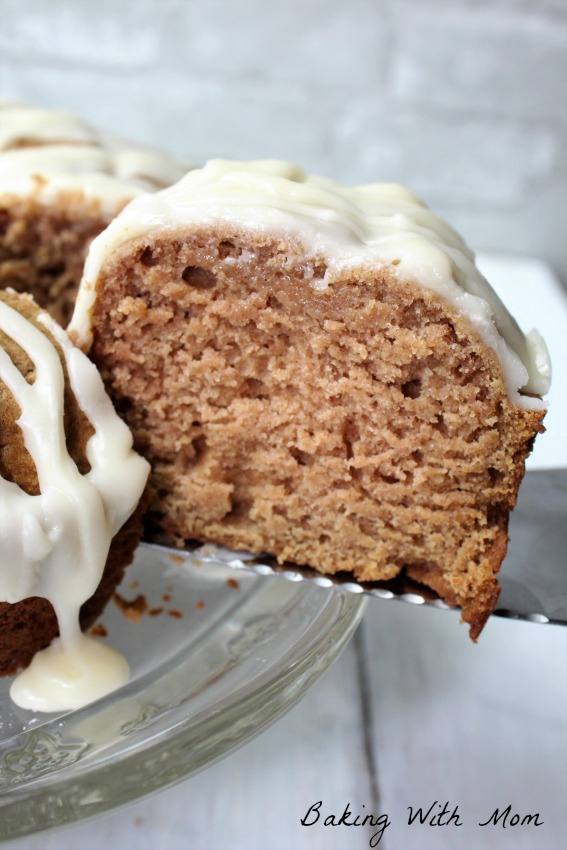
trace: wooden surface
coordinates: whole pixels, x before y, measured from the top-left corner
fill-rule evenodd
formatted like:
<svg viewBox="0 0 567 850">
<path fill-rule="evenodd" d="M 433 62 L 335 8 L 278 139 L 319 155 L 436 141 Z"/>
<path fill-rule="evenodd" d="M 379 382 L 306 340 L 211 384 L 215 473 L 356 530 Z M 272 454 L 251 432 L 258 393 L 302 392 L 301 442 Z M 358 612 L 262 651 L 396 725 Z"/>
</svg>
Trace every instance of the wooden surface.
<svg viewBox="0 0 567 850">
<path fill-rule="evenodd" d="M 334 814 L 338 819 L 348 804 L 353 815 L 387 815 L 389 822 L 377 847 L 395 850 L 563 850 L 567 830 L 567 630 L 561 627 L 491 619 L 478 645 L 472 644 L 454 612 L 414 607 L 406 603 L 371 600 L 362 627 L 345 652 L 298 706 L 258 738 L 206 771 L 166 791 L 97 820 L 4 845 L 3 849 L 58 850 L 63 846 L 91 850 L 287 850 L 357 850 L 368 847 L 379 827 L 322 825 L 324 817 Z M 449 807 L 447 818 L 458 805 L 457 818 L 462 825 L 408 824 L 408 806 L 428 808 L 436 801 Z M 511 804 L 511 814 L 538 814 L 542 825 L 477 825 Z M 311 806 L 322 800 L 320 822 L 308 827 L 301 824 Z M 442 809 L 434 805 L 432 816 Z"/>
</svg>

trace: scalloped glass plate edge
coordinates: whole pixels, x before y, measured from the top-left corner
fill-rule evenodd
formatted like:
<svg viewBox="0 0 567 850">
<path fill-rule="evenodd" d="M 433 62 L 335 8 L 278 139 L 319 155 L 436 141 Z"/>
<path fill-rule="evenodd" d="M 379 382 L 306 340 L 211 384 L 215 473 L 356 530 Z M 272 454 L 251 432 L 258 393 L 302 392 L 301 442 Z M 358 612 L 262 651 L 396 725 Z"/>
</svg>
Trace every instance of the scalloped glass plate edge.
<svg viewBox="0 0 567 850">
<path fill-rule="evenodd" d="M 321 597 L 321 609 L 308 625 L 314 633 L 304 649 L 298 644 L 283 656 L 276 658 L 265 674 L 249 686 L 245 685 L 206 712 L 199 712 L 197 721 L 189 711 L 185 718 L 176 717 L 172 728 L 153 734 L 151 719 L 147 726 L 147 737 L 122 754 L 117 764 L 113 759 L 72 771 L 71 776 L 56 773 L 46 782 L 18 787 L 0 793 L 0 841 L 6 841 L 97 816 L 188 778 L 225 757 L 269 726 L 295 705 L 315 683 L 348 644 L 363 616 L 367 600 L 335 589 L 317 589 Z M 275 577 L 267 582 L 281 582 L 286 580 Z M 298 600 L 304 591 L 297 588 Z"/>
</svg>

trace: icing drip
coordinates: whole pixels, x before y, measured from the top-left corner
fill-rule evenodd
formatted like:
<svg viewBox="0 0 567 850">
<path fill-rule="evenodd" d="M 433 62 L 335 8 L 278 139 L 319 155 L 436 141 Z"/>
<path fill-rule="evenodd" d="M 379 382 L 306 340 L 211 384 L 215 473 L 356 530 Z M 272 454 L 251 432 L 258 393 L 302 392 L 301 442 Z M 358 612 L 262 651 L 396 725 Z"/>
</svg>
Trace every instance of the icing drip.
<svg viewBox="0 0 567 850">
<path fill-rule="evenodd" d="M 30 665 L 13 682 L 10 692 L 12 700 L 21 707 L 35 711 L 53 712 L 77 709 L 111 692 L 126 682 L 129 676 L 129 668 L 125 659 L 116 651 L 93 638 L 80 633 L 71 647 L 57 638 L 48 648 L 36 653 Z"/>
<path fill-rule="evenodd" d="M 193 170 L 171 188 L 133 201 L 91 245 L 70 330 L 83 347 L 91 344 L 90 316 L 96 297 L 96 281 L 105 259 L 120 245 L 151 232 L 155 235 L 187 226 L 208 226 L 228 222 L 259 233 L 289 235 L 304 248 L 306 266 L 315 257 L 327 265 L 325 277 L 310 284 L 316 289 L 326 289 L 347 269 L 360 269 L 363 274 L 384 265 L 402 281 L 418 283 L 434 291 L 466 317 L 499 357 L 511 401 L 525 408 L 540 408 L 546 406 L 538 397 L 549 390 L 551 369 L 545 344 L 537 331 L 525 336 L 473 262 L 473 255 L 459 236 L 404 187 L 393 184 L 376 184 L 348 188 L 323 177 L 309 176 L 292 164 L 277 161 L 239 162 L 212 159 L 203 169 Z"/>
<path fill-rule="evenodd" d="M 133 451 L 131 433 L 115 412 L 96 369 L 84 354 L 73 347 L 63 330 L 45 313 L 39 319 L 62 349 L 73 394 L 95 430 L 85 449 L 91 470 L 82 476 L 67 451 L 64 426 L 64 374 L 58 351 L 46 335 L 6 303 L 0 300 L 0 329 L 24 350 L 36 368 L 34 383 L 28 383 L 4 350 L 0 348 L 0 376 L 21 409 L 19 423 L 26 447 L 36 466 L 40 495 L 26 494 L 17 484 L 0 477 L 0 600 L 13 603 L 33 595 L 48 598 L 57 614 L 61 641 L 37 654 L 29 668 L 20 673 L 10 692 L 21 707 L 43 710 L 71 709 L 113 689 L 124 680 L 127 665 L 115 652 L 80 633 L 79 608 L 96 590 L 103 572 L 112 538 L 135 509 L 145 486 L 150 465 Z"/>
</svg>

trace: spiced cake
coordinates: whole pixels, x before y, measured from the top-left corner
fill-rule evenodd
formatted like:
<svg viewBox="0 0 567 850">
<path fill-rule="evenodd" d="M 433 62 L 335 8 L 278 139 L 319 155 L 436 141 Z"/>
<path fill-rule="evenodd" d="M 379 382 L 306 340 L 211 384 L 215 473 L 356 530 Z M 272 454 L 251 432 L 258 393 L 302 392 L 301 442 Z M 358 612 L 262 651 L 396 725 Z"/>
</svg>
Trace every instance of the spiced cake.
<svg viewBox="0 0 567 850">
<path fill-rule="evenodd" d="M 507 524 L 535 435 L 542 431 L 550 369 L 544 342 L 535 331 L 525 336 L 475 267 L 473 257 L 459 236 L 404 188 L 386 183 L 348 188 L 280 161 L 242 163 L 216 160 L 192 172 L 172 188 L 133 201 L 91 245 L 70 332 L 98 366 L 114 402 L 133 431 L 136 448 L 152 462 L 151 517 L 171 539 L 207 541 L 316 568 L 323 573 L 347 571 L 360 581 L 388 580 L 403 571 L 458 607 L 476 640 L 499 595 L 497 574 L 507 549 Z"/>
<path fill-rule="evenodd" d="M 22 292 L 29 292 L 65 326 L 71 314 L 88 246 L 92 240 L 133 197 L 164 187 L 180 179 L 187 169 L 166 156 L 114 138 L 93 128 L 78 117 L 62 112 L 14 104 L 1 104 L 0 109 L 0 288 L 9 287 Z"/>
<path fill-rule="evenodd" d="M 63 330 L 27 296 L 7 290 L 0 294 L 0 675 L 12 674 L 28 665 L 36 653 L 48 646 L 58 634 L 65 648 L 79 646 L 79 625 L 86 630 L 101 613 L 132 558 L 141 533 L 141 511 L 137 506 L 147 481 L 149 465 L 132 450 L 132 436 L 114 411 L 96 369 L 84 354 L 73 347 Z"/>
</svg>

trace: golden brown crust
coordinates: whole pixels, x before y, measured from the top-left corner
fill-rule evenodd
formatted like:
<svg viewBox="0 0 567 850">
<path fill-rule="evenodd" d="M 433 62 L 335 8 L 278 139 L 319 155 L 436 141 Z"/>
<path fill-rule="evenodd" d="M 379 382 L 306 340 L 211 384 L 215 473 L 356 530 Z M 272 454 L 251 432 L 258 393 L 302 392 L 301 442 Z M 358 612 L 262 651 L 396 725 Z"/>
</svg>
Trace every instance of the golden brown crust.
<svg viewBox="0 0 567 850">
<path fill-rule="evenodd" d="M 254 235 L 228 226 L 213 232 L 204 228 L 131 241 L 116 252 L 106 264 L 98 284 L 92 353 L 121 411 L 133 429 L 137 446 L 153 462 L 153 514 L 173 538 L 195 538 L 257 553 L 265 552 L 330 573 L 347 570 L 363 581 L 390 579 L 403 570 L 461 607 L 475 639 L 496 603 L 499 590 L 496 575 L 507 547 L 507 524 L 534 435 L 542 429 L 543 412 L 523 410 L 509 403 L 498 360 L 462 316 L 423 286 L 397 280 L 394 269 L 363 267 L 337 274 L 324 291 L 311 284 L 326 273 L 323 258 L 307 256 L 296 240 Z"/>
<path fill-rule="evenodd" d="M 10 675 L 29 663 L 35 652 L 49 645 L 58 632 L 57 621 L 51 604 L 45 599 L 33 597 L 14 604 L 0 602 L 0 675 Z M 17 424 L 20 409 L 4 383 L 0 380 L 0 474 L 6 479 L 16 483 L 26 492 L 35 496 L 39 491 L 36 468 L 24 444 L 21 430 Z M 84 605 L 81 611 L 81 626 L 86 629 L 93 624 L 111 597 L 115 587 L 120 583 L 126 566 L 131 562 L 136 545 L 141 535 L 142 506 L 114 537 L 101 582 L 95 593 Z M 86 454 L 86 445 L 93 432 L 92 427 L 82 412 L 69 388 L 65 365 L 62 360 L 66 379 L 65 412 L 65 427 L 69 454 L 83 473 L 89 470 Z M 37 322 L 39 309 L 29 296 L 0 291 L 0 299 L 16 309 L 48 336 L 45 327 Z M 0 344 L 29 381 L 33 381 L 34 371 L 30 359 L 12 340 L 0 331 Z"/>
</svg>

